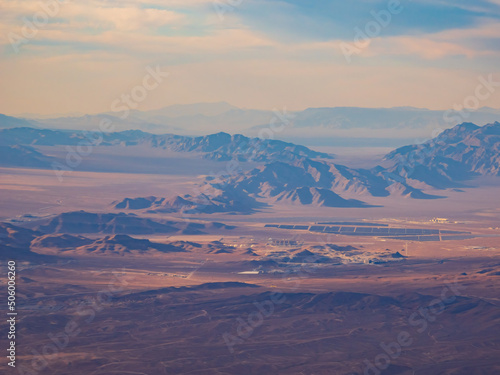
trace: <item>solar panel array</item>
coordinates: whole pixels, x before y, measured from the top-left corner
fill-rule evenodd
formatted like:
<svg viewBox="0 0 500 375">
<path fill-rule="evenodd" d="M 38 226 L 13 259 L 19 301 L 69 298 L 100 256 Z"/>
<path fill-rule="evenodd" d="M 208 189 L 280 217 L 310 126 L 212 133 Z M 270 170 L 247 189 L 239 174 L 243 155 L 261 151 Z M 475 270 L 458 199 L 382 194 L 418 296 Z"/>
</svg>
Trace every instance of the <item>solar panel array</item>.
<svg viewBox="0 0 500 375">
<path fill-rule="evenodd" d="M 331 225 L 340 225 L 359 226 L 370 226 L 383 227 L 387 227 L 390 225 L 386 224 L 373 223 L 365 222 L 319 222 L 316 224 Z"/>
<path fill-rule="evenodd" d="M 310 226 L 306 225 L 280 224 L 266 224 L 265 228 L 273 228 L 293 230 L 307 230 L 311 232 L 329 233 L 334 234 L 357 236 L 362 236 L 381 237 L 389 239 L 396 239 L 412 241 L 435 241 L 457 239 L 472 238 L 470 232 L 448 231 L 441 231 L 438 229 L 399 228 L 394 228 L 381 224 L 374 224 L 377 226 L 367 226 L 372 223 L 336 222 L 340 225 L 314 225 Z M 449 236 L 440 237 L 445 234 Z M 462 236 L 468 234 L 470 236 Z"/>
</svg>

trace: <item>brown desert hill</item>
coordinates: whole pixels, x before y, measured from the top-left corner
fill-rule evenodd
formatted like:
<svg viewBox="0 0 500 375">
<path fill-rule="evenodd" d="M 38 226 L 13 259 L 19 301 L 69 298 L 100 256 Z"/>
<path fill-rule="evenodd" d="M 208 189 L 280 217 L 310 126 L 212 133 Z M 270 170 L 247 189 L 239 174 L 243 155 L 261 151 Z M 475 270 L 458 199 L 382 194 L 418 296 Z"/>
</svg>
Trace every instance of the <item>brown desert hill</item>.
<svg viewBox="0 0 500 375">
<path fill-rule="evenodd" d="M 201 291 L 220 290 L 228 289 L 247 288 L 261 288 L 261 286 L 255 284 L 240 282 L 228 281 L 230 282 L 213 282 L 190 286 L 173 287 L 169 287 L 133 293 L 125 294 L 119 297 L 118 296 L 118 300 L 123 300 L 127 301 L 140 300 L 144 298 L 148 298 L 148 299 L 152 296 L 159 296 L 164 294 L 177 293 L 189 293 Z"/>
<path fill-rule="evenodd" d="M 174 241 L 169 243 L 170 245 L 178 247 L 183 249 L 187 251 L 202 251 L 208 253 L 220 254 L 225 253 L 233 253 L 236 249 L 234 246 L 226 245 L 220 241 L 213 241 L 206 243 L 199 243 L 188 241 Z"/>
<path fill-rule="evenodd" d="M 298 263 L 302 264 L 311 263 L 334 263 L 338 260 L 335 258 L 327 257 L 309 250 L 305 249 L 296 253 L 289 257 L 285 257 L 280 261 L 287 263 Z"/>
<path fill-rule="evenodd" d="M 165 213 L 187 211 L 196 209 L 197 207 L 196 203 L 186 199 L 180 196 L 176 196 L 169 199 L 161 198 L 152 203 L 150 212 L 161 212 Z"/>
<path fill-rule="evenodd" d="M 185 249 L 187 251 L 191 251 L 202 248 L 203 246 L 203 244 L 198 243 L 190 241 L 174 241 L 169 243 L 171 244 L 171 245 Z"/>
<path fill-rule="evenodd" d="M 236 248 L 233 246 L 226 245 L 220 241 L 212 241 L 207 244 L 204 244 L 202 247 L 206 249 L 208 253 L 221 254 L 226 254 L 233 253 Z"/>
<path fill-rule="evenodd" d="M 69 249 L 73 249 L 78 247 L 87 245 L 91 244 L 93 240 L 82 236 L 78 236 L 67 234 L 49 234 L 36 237 L 31 243 L 32 248 L 46 248 Z"/>
<path fill-rule="evenodd" d="M 188 221 L 174 221 L 154 220 L 133 214 L 119 213 L 92 213 L 83 211 L 78 211 L 62 213 L 50 218 L 23 223 L 23 226 L 33 229 L 45 234 L 63 233 L 70 234 L 100 233 L 105 234 L 142 234 L 142 235 L 159 233 L 163 234 L 172 233 L 197 234 L 202 234 L 204 230 L 216 229 L 221 230 L 230 230 L 236 228 L 222 223 L 200 223 Z"/>
<path fill-rule="evenodd" d="M 362 293 L 342 292 L 330 292 L 328 293 L 318 294 L 314 296 L 306 302 L 299 302 L 299 304 L 303 310 L 317 312 L 329 312 L 336 308 L 346 308 L 349 310 L 384 309 L 394 307 L 398 307 L 401 305 L 397 299 L 390 297 Z"/>
<path fill-rule="evenodd" d="M 223 224 L 224 223 L 214 222 L 201 223 L 191 222 L 184 222 L 177 225 L 181 229 L 179 233 L 184 234 L 205 234 L 204 230 L 213 230 L 217 232 L 222 229 L 223 230 L 231 230 L 235 228 L 235 226 Z"/>
<path fill-rule="evenodd" d="M 115 209 L 123 209 L 138 210 L 147 208 L 151 207 L 152 204 L 157 201 L 157 198 L 153 196 L 148 197 L 130 198 L 125 198 L 121 201 L 111 202 Z"/>
<path fill-rule="evenodd" d="M 96 371 L 108 374 L 142 373 L 147 374 L 282 374 L 355 375 L 379 373 L 366 370 L 366 362 L 386 364 L 376 359 L 385 354 L 390 355 L 390 365 L 378 374 L 420 374 L 439 375 L 498 374 L 500 307 L 477 297 L 446 295 L 447 300 L 441 309 L 436 302 L 442 301 L 441 287 L 432 294 L 409 292 L 390 296 L 383 293 L 342 291 L 313 292 L 306 288 L 301 292 L 285 292 L 256 285 L 234 282 L 217 282 L 190 286 L 163 286 L 148 290 L 124 290 L 112 295 L 91 324 L 80 324 L 78 338 L 65 348 L 64 355 L 40 374 L 61 375 L 85 375 Z M 88 294 L 58 293 L 36 299 L 38 308 L 23 316 L 23 325 L 30 334 L 30 344 L 38 348 L 46 344 L 48 334 L 65 326 L 77 313 L 82 301 L 87 301 Z M 408 345 L 396 345 L 397 357 L 389 354 L 403 331 Z M 51 325 L 47 325 L 47 309 L 53 308 L 55 300 L 60 308 L 50 312 Z M 96 341 L 101 349 L 95 350 Z"/>
<path fill-rule="evenodd" d="M 103 239 L 99 239 L 90 244 L 82 246 L 77 249 L 80 252 L 93 253 L 112 254 L 110 255 L 116 254 L 123 255 L 129 253 L 136 253 L 143 254 L 149 252 L 156 251 L 161 253 L 186 252 L 186 250 L 180 247 L 169 244 L 157 243 L 152 242 L 146 239 L 136 239 L 126 235 L 115 235 L 111 236 L 107 236 Z"/>
<path fill-rule="evenodd" d="M 258 256 L 258 254 L 254 252 L 251 248 L 247 248 L 243 253 L 244 255 L 257 256 Z"/>
<path fill-rule="evenodd" d="M 258 286 L 239 283 L 214 283 L 190 287 L 175 288 L 171 287 L 121 296 L 119 301 L 135 303 L 168 294 L 176 294 L 180 299 L 168 319 L 175 321 L 183 316 L 185 323 L 190 324 L 185 318 L 199 313 L 202 308 L 214 320 L 218 323 L 216 335 L 221 335 L 225 332 L 235 332 L 238 325 L 238 317 L 246 318 L 251 312 L 258 311 L 256 305 L 265 306 L 279 297 L 280 303 L 274 303 L 272 315 L 266 317 L 266 323 L 254 338 L 263 344 L 268 337 L 276 334 L 275 329 L 284 321 L 301 321 L 300 327 L 295 332 L 296 336 L 290 331 L 286 332 L 289 344 L 293 343 L 292 337 L 300 338 L 299 342 L 308 341 L 314 342 L 320 337 L 324 337 L 326 327 L 331 331 L 341 330 L 346 336 L 343 340 L 363 341 L 372 335 L 379 335 L 392 329 L 397 334 L 401 328 L 412 329 L 407 322 L 412 312 L 418 312 L 420 308 L 429 306 L 435 300 L 436 296 L 412 294 L 393 297 L 374 294 L 353 292 L 299 293 L 275 293 L 270 291 L 227 298 L 221 297 L 201 303 L 197 300 L 189 301 L 189 294 L 197 291 L 243 287 L 255 288 Z M 441 341 L 456 340 L 459 336 L 477 339 L 484 332 L 491 331 L 485 337 L 491 337 L 493 328 L 500 323 L 500 314 L 499 307 L 474 297 L 458 297 L 453 301 L 447 304 L 443 312 L 436 317 L 441 325 L 436 328 L 440 332 L 432 332 Z M 202 329 L 203 325 L 212 326 L 208 318 L 192 329 Z M 449 325 L 463 322 L 461 329 L 453 331 Z M 481 327 L 464 323 L 467 321 L 481 322 Z M 382 316 L 386 324 L 381 328 L 377 323 Z M 347 334 L 355 328 L 358 334 L 351 336 Z M 326 347 L 316 347 L 316 350 L 326 350 Z M 252 338 L 248 345 L 256 345 Z M 343 324 L 335 323 L 340 317 Z M 214 344 L 221 336 L 213 338 Z M 362 351 L 369 346 L 363 345 Z M 318 319 L 323 323 L 318 325 Z M 378 348 L 377 341 L 373 343 Z M 419 338 L 416 332 L 415 338 Z"/>
<path fill-rule="evenodd" d="M 374 294 L 353 292 L 297 293 L 279 293 L 280 300 L 284 303 L 278 303 L 274 306 L 277 320 L 286 316 L 298 316 L 315 321 L 314 314 L 334 312 L 348 314 L 355 312 L 360 318 L 368 313 L 378 312 L 388 317 L 388 322 L 400 314 L 408 319 L 408 312 L 419 311 L 420 308 L 429 306 L 437 300 L 435 296 L 412 293 L 405 294 L 395 297 Z M 444 311 L 445 319 L 455 320 L 459 319 L 464 322 L 474 317 L 484 325 L 480 330 L 487 331 L 500 323 L 500 307 L 476 297 L 464 297 L 456 296 L 454 300 L 446 304 Z M 244 295 L 207 304 L 204 308 L 208 311 L 212 310 L 218 316 L 217 310 L 225 315 L 234 316 L 233 313 L 250 313 L 256 302 L 276 301 L 275 292 L 268 291 L 257 294 Z M 474 329 L 479 327 L 469 326 L 470 334 L 477 335 Z M 461 333 L 448 331 L 447 334 L 450 338 Z M 394 320 L 394 325 L 398 322 Z"/>
<path fill-rule="evenodd" d="M 267 207 L 267 204 L 257 201 L 254 196 L 234 188 L 230 185 L 227 185 L 222 189 L 211 187 L 209 191 L 211 195 L 201 193 L 196 196 L 186 195 L 182 198 L 177 196 L 175 204 L 170 203 L 172 200 L 167 200 L 168 204 L 165 204 L 161 207 L 157 210 L 160 212 L 166 208 L 184 212 L 188 214 L 204 213 L 209 214 L 220 212 L 234 214 L 250 214 L 255 212 L 262 208 Z"/>
<path fill-rule="evenodd" d="M 128 215 L 123 213 L 113 214 L 90 213 L 83 211 L 74 211 L 60 214 L 53 218 L 48 220 L 42 220 L 42 223 L 36 226 L 35 229 L 44 233 L 104 233 L 141 234 L 164 233 L 171 233 L 176 232 L 180 230 L 169 223 L 164 223 L 156 222 L 150 219 L 138 217 L 134 215 Z"/>
<path fill-rule="evenodd" d="M 38 237 L 41 233 L 28 229 L 20 227 L 7 223 L 0 223 L 0 260 L 34 261 L 50 261 L 54 260 L 53 258 L 35 253 L 30 250 L 30 245 L 32 241 Z"/>
<path fill-rule="evenodd" d="M 0 225 L 0 239 L 11 244 L 25 245 L 30 243 L 34 238 L 41 234 L 41 233 L 33 230 L 24 228 L 8 223 L 2 222 Z"/>
<path fill-rule="evenodd" d="M 58 255 L 124 255 L 128 254 L 135 255 L 155 255 L 173 253 L 191 252 L 195 251 L 210 254 L 231 254 L 237 249 L 233 246 L 227 245 L 220 241 L 213 241 L 206 243 L 200 243 L 189 241 L 177 241 L 157 243 L 146 239 L 140 239 L 121 234 L 117 234 L 103 237 L 98 239 L 85 237 L 77 235 L 63 234 L 49 234 L 43 235 L 39 232 L 40 236 L 34 237 L 30 244 L 25 245 L 37 254 Z"/>
<path fill-rule="evenodd" d="M 357 250 L 359 249 L 355 247 L 350 245 L 343 246 L 334 244 L 327 244 L 326 246 L 331 249 L 337 251 L 344 251 L 348 252 L 350 251 Z"/>
<path fill-rule="evenodd" d="M 198 243 L 187 241 L 174 241 L 169 244 L 175 246 L 185 249 L 187 251 L 201 250 L 207 253 L 219 254 L 228 253 L 233 253 L 236 249 L 236 247 L 229 245 L 227 245 L 220 241 L 213 241 L 206 243 Z"/>
<path fill-rule="evenodd" d="M 178 246 L 170 243 L 168 244 L 152 242 L 146 239 L 138 239 L 125 235 L 115 235 L 109 236 L 99 239 L 91 239 L 80 236 L 76 236 L 65 234 L 52 234 L 42 236 L 33 240 L 30 247 L 37 252 L 62 254 L 60 253 L 85 255 L 86 254 L 121 255 L 130 254 L 141 254 L 183 252 L 189 251 L 182 246 Z"/>
<path fill-rule="evenodd" d="M 303 187 L 290 192 L 284 192 L 275 197 L 274 201 L 278 202 L 299 203 L 303 205 L 312 205 L 318 207 L 345 207 L 356 208 L 371 207 L 371 206 L 361 201 L 353 199 L 344 199 L 333 191 L 326 189 Z"/>
<path fill-rule="evenodd" d="M 180 196 L 174 196 L 170 198 L 155 197 L 153 196 L 148 197 L 126 198 L 120 201 L 115 201 L 111 204 L 113 208 L 118 209 L 139 210 L 144 209 L 148 209 L 147 212 L 152 213 L 171 213 L 189 211 L 193 211 L 198 208 L 198 204 L 185 198 L 191 198 L 187 194 L 184 198 Z"/>
<path fill-rule="evenodd" d="M 147 209 L 146 213 L 174 213 L 181 212 L 187 214 L 195 214 L 202 213 L 206 214 L 221 213 L 248 214 L 252 213 L 267 205 L 259 202 L 254 198 L 242 192 L 227 187 L 224 189 L 216 189 L 212 188 L 210 196 L 202 193 L 196 196 L 187 194 L 183 196 L 175 196 L 168 198 L 148 197 L 126 198 L 120 201 L 112 202 L 112 207 L 116 209 L 123 209 L 136 210 Z"/>
</svg>

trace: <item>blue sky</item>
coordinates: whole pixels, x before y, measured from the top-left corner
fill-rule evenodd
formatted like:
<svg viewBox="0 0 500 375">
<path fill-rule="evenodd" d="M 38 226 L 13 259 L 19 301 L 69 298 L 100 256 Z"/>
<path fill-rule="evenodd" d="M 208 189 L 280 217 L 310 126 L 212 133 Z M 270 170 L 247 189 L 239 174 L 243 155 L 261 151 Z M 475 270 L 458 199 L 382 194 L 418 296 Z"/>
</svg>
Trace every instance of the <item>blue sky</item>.
<svg viewBox="0 0 500 375">
<path fill-rule="evenodd" d="M 362 26 L 372 19 L 370 11 L 378 12 L 387 8 L 388 1 L 371 0 L 367 1 L 313 1 L 301 0 L 299 1 L 256 1 L 243 5 L 245 9 L 241 16 L 245 23 L 251 27 L 273 35 L 282 37 L 289 41 L 294 39 L 317 40 L 347 39 L 352 38 L 352 30 L 357 26 Z M 493 19 L 498 19 L 500 12 L 500 5 L 483 0 L 475 2 L 473 8 L 467 5 L 471 2 L 459 1 L 400 1 L 403 11 L 393 18 L 391 24 L 384 32 L 385 36 L 410 35 L 432 33 L 458 28 L 463 29 L 480 25 L 484 20 Z"/>
<path fill-rule="evenodd" d="M 46 0 L 45 4 L 53 6 L 47 12 L 38 1 L 26 0 L 22 2 L 8 0 L 0 3 L 0 42 L 1 46 L 0 75 L 3 84 L 0 93 L 0 113 L 14 114 L 30 112 L 46 114 L 71 112 L 92 113 L 108 111 L 114 99 L 140 84 L 147 66 L 160 66 L 171 74 L 167 82 L 149 93 L 138 109 L 151 109 L 173 104 L 226 101 L 241 107 L 268 109 L 285 106 L 292 109 L 325 106 L 351 106 L 386 107 L 406 105 L 436 109 L 450 108 L 473 93 L 481 76 L 496 75 L 500 60 L 500 0 L 457 1 L 445 0 L 400 1 L 401 12 L 391 15 L 390 23 L 380 27 L 366 45 L 355 44 L 356 30 L 363 30 L 374 21 L 373 13 L 388 12 L 391 1 L 225 0 L 90 0 L 81 2 Z M 36 27 L 28 37 L 25 33 L 27 22 L 45 13 L 48 21 Z M 499 107 L 499 95 L 496 91 L 483 105 Z M 357 51 L 346 57 L 346 48 Z"/>
</svg>

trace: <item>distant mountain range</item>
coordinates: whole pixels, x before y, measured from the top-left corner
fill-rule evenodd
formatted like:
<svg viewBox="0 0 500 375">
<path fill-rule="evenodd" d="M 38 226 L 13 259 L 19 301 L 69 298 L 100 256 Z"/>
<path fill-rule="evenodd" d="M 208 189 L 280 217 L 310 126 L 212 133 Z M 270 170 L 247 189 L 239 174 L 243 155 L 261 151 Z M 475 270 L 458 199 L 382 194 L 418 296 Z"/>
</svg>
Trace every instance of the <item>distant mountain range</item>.
<svg viewBox="0 0 500 375">
<path fill-rule="evenodd" d="M 83 143 L 84 145 L 96 143 L 100 146 L 141 146 L 149 148 L 180 152 L 200 153 L 204 159 L 226 161 L 232 160 L 261 162 L 278 161 L 295 161 L 305 157 L 332 159 L 332 155 L 315 151 L 303 146 L 276 140 L 262 140 L 258 138 L 250 138 L 237 134 L 232 136 L 221 132 L 205 136 L 195 137 L 182 136 L 169 134 L 157 135 L 136 130 L 112 133 L 96 133 L 25 128 L 13 128 L 11 129 L 0 129 L 0 165 L 10 166 L 12 162 L 15 166 L 29 166 L 30 161 L 34 163 L 36 167 L 41 167 L 41 164 L 47 165 L 52 159 L 34 150 L 32 146 L 76 146 Z"/>
<path fill-rule="evenodd" d="M 389 167 L 378 166 L 371 169 L 355 169 L 337 164 L 330 160 L 316 160 L 304 157 L 300 160 L 286 163 L 280 162 L 267 163 L 252 170 L 235 176 L 231 176 L 222 182 L 207 178 L 204 183 L 210 186 L 217 192 L 210 199 L 221 198 L 227 190 L 233 195 L 247 196 L 259 201 L 278 203 L 282 202 L 327 207 L 368 207 L 364 202 L 354 199 L 345 199 L 343 195 L 386 197 L 397 195 L 417 199 L 437 199 L 445 196 L 425 193 L 426 187 L 431 188 L 444 189 L 462 186 L 467 180 L 480 175 L 499 175 L 500 145 L 500 122 L 480 127 L 466 122 L 444 132 L 434 139 L 421 145 L 408 146 L 394 151 L 386 156 Z"/>
<path fill-rule="evenodd" d="M 211 194 L 200 193 L 197 197 L 187 194 L 183 196 L 175 196 L 168 198 L 149 197 L 127 198 L 117 202 L 113 202 L 112 207 L 116 209 L 143 210 L 148 213 L 173 213 L 182 212 L 188 214 L 209 213 L 207 214 L 226 212 L 224 213 L 245 214 L 250 214 L 261 208 L 267 207 L 266 203 L 257 201 L 254 197 L 239 189 L 233 189 L 227 186 L 223 189 L 211 188 Z"/>
<path fill-rule="evenodd" d="M 138 239 L 125 234 L 111 234 L 95 239 L 95 235 L 108 230 L 104 228 L 97 232 L 95 227 L 84 225 L 77 233 L 94 234 L 93 238 L 86 237 L 76 234 L 69 218 L 83 218 L 87 217 L 100 218 L 106 217 L 111 218 L 123 217 L 123 215 L 112 214 L 103 216 L 79 212 L 62 214 L 55 220 L 61 224 L 56 230 L 47 230 L 51 227 L 41 226 L 43 232 L 7 223 L 0 223 L 0 260 L 9 260 L 14 259 L 21 261 L 56 262 L 58 255 L 87 255 L 91 254 L 116 256 L 131 255 L 151 255 L 155 256 L 163 254 L 196 251 L 203 251 L 209 254 L 223 254 L 232 253 L 237 249 L 218 241 L 214 241 L 202 244 L 194 242 L 180 241 L 171 241 L 167 243 L 154 242 L 147 239 Z M 114 226 L 112 232 L 130 231 L 141 234 L 150 233 L 130 226 L 132 221 L 118 229 Z M 178 223 L 185 226 L 183 233 L 197 234 L 192 229 L 197 229 L 199 234 L 203 233 L 198 229 L 207 228 L 213 224 L 205 225 L 201 224 L 191 225 L 191 230 L 186 230 L 186 223 Z M 229 229 L 234 228 L 220 223 L 214 223 L 218 228 Z M 146 222 L 142 219 L 137 218 L 136 222 Z M 158 229 L 158 222 L 154 228 Z M 247 248 L 239 251 L 248 251 Z"/>
<path fill-rule="evenodd" d="M 388 170 L 405 178 L 421 181 L 431 186 L 439 188 L 458 187 L 471 178 L 485 175 L 500 176 L 500 123 L 497 122 L 480 127 L 471 123 L 464 123 L 445 131 L 435 138 L 422 144 L 402 147 L 388 154 L 385 159 L 394 164 Z"/>
<path fill-rule="evenodd" d="M 211 198 L 221 200 L 228 190 L 235 194 L 252 197 L 257 202 L 280 203 L 304 205 L 310 205 L 318 207 L 340 207 L 359 208 L 369 207 L 371 206 L 357 199 L 349 199 L 342 197 L 347 194 L 351 196 L 372 196 L 385 197 L 397 195 L 417 199 L 435 199 L 443 197 L 427 194 L 422 189 L 413 186 L 411 181 L 398 175 L 394 175 L 382 167 L 378 167 L 370 170 L 364 169 L 353 169 L 324 160 L 314 160 L 306 158 L 293 163 L 273 162 L 234 177 L 230 177 L 222 183 L 217 182 L 207 179 L 204 183 L 212 186 L 218 194 Z"/>
<path fill-rule="evenodd" d="M 431 199 L 444 198 L 442 194 L 430 194 L 425 190 L 465 187 L 471 179 L 477 176 L 498 176 L 500 172 L 500 123 L 496 122 L 481 127 L 470 123 L 464 123 L 443 132 L 435 138 L 422 144 L 402 147 L 386 155 L 383 165 L 368 169 L 351 168 L 337 163 L 332 155 L 314 151 L 306 147 L 275 140 L 260 141 L 256 138 L 220 133 L 199 137 L 171 135 L 156 135 L 139 131 L 129 131 L 104 134 L 99 147 L 139 147 L 143 150 L 158 149 L 190 154 L 194 157 L 224 162 L 237 161 L 235 169 L 220 176 L 208 175 L 194 193 L 181 196 L 151 197 L 129 197 L 113 203 L 116 209 L 144 210 L 150 213 L 164 213 L 183 212 L 188 214 L 225 212 L 230 213 L 249 214 L 270 204 L 284 203 L 325 207 L 370 207 L 359 198 L 371 196 L 377 197 L 402 196 L 417 199 Z M 56 158 L 38 150 L 37 146 L 51 146 L 76 145 L 90 135 L 80 132 L 25 128 L 0 129 L 0 165 L 40 168 L 50 168 Z M 257 163 L 255 168 L 237 168 L 249 161 Z"/>
<path fill-rule="evenodd" d="M 464 121 L 469 121 L 481 125 L 497 121 L 500 117 L 500 110 L 486 107 L 462 115 L 452 111 L 440 111 L 409 107 L 381 108 L 340 107 L 324 108 L 311 108 L 301 111 L 285 111 L 281 108 L 276 111 L 241 109 L 224 102 L 171 106 L 156 110 L 146 111 L 133 110 L 123 119 L 123 113 L 110 112 L 99 114 L 67 117 L 43 118 L 32 114 L 30 118 L 17 118 L 6 116 L 0 116 L 0 128 L 25 126 L 55 129 L 90 130 L 97 129 L 102 120 L 111 123 L 117 131 L 138 130 L 159 134 L 170 133 L 195 136 L 223 131 L 231 134 L 240 133 L 250 137 L 256 137 L 262 128 L 269 128 L 271 123 L 275 128 L 274 137 L 285 141 L 310 145 L 357 146 L 375 146 L 396 147 L 413 142 L 417 139 L 430 139 L 435 130 L 450 128 Z"/>
<path fill-rule="evenodd" d="M 18 118 L 1 114 L 0 115 L 0 129 L 4 129 L 20 127 L 38 127 L 37 125 L 37 121 L 35 120 L 30 120 L 22 118 Z"/>
</svg>

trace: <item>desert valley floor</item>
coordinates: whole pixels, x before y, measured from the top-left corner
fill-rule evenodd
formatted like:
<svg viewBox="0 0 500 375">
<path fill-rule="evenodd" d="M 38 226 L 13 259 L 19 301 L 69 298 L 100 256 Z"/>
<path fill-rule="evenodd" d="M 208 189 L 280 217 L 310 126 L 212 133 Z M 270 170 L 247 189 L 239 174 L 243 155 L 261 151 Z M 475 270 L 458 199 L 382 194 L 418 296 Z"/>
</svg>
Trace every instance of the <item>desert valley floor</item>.
<svg viewBox="0 0 500 375">
<path fill-rule="evenodd" d="M 207 172 L 221 167 L 219 162 L 186 158 L 166 174 L 145 166 L 144 173 L 97 171 L 71 171 L 60 182 L 51 169 L 0 168 L 0 196 L 1 214 L 0 239 L 8 251 L 1 260 L 15 258 L 18 264 L 18 371 L 23 374 L 279 374 L 487 375 L 500 373 L 500 208 L 498 203 L 499 178 L 485 177 L 476 187 L 446 190 L 446 199 L 410 199 L 402 195 L 390 198 L 363 195 L 364 207 L 325 207 L 278 201 L 241 215 L 228 212 L 196 213 L 156 211 L 132 205 L 157 203 L 156 198 L 131 199 L 137 197 L 161 197 L 191 193 Z M 343 198 L 354 199 L 360 195 L 347 191 Z M 439 195 L 444 191 L 435 189 L 425 193 Z"/>
</svg>

